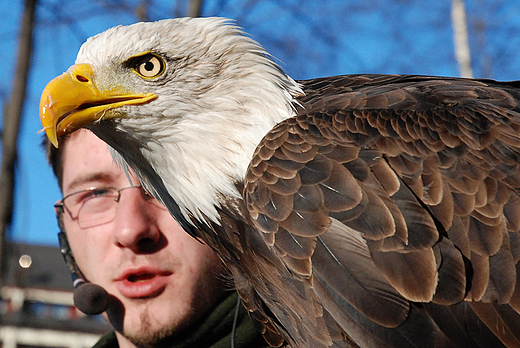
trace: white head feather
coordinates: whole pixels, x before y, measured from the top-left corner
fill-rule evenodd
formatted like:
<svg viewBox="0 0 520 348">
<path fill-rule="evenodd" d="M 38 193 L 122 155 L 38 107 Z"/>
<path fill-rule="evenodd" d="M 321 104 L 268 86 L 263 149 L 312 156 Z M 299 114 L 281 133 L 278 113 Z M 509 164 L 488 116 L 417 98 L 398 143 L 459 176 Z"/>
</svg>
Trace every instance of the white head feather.
<svg viewBox="0 0 520 348">
<path fill-rule="evenodd" d="M 158 98 L 150 103 L 138 106 L 128 106 L 116 111 L 122 117 L 114 120 L 118 133 L 117 137 L 101 123 L 92 126 L 92 130 L 124 156 L 131 166 L 139 166 L 139 154 L 132 154 L 128 143 L 138 144 L 138 149 L 164 183 L 165 188 L 178 205 L 186 218 L 192 215 L 200 221 L 219 223 L 217 209 L 221 197 L 240 197 L 234 183 L 243 179 L 257 144 L 276 123 L 294 115 L 294 96 L 303 94 L 298 84 L 284 73 L 270 58 L 263 48 L 226 20 L 219 18 L 183 18 L 115 27 L 90 39 L 81 47 L 76 63 L 88 63 L 93 66 L 98 87 L 103 88 L 122 87 L 134 92 L 158 94 Z M 152 52 L 166 58 L 166 71 L 156 80 L 147 80 L 123 70 L 123 63 L 131 57 L 146 52 Z M 155 192 L 166 202 L 169 198 L 156 188 Z M 136 168 L 141 175 L 149 175 L 144 168 Z M 153 179 L 143 179 L 148 186 Z"/>
</svg>

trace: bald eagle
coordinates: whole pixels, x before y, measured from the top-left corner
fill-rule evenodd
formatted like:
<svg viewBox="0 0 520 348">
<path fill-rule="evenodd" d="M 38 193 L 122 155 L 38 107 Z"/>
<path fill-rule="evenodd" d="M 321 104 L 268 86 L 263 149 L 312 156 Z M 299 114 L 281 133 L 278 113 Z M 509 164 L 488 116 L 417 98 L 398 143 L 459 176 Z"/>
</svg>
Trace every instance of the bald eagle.
<svg viewBox="0 0 520 348">
<path fill-rule="evenodd" d="M 43 93 L 40 108 L 41 121 L 50 141 L 58 147 L 59 137 L 86 126 L 114 149 L 114 158 L 135 171 L 147 189 L 160 200 L 188 233 L 210 245 L 229 268 L 245 307 L 259 324 L 266 340 L 273 346 L 312 347 L 520 347 L 520 206 L 520 84 L 516 82 L 396 75 L 348 75 L 297 81 L 286 75 L 263 48 L 225 18 L 191 19 L 185 18 L 115 27 L 89 39 L 80 49 L 75 65 L 49 83 Z"/>
</svg>

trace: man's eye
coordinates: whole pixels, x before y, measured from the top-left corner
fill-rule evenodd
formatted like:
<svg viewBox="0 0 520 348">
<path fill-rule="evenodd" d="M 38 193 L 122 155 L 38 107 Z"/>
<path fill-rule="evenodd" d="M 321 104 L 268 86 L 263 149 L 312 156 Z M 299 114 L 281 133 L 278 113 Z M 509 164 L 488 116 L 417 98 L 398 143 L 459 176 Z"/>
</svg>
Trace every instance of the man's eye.
<svg viewBox="0 0 520 348">
<path fill-rule="evenodd" d="M 98 188 L 96 189 L 90 190 L 85 192 L 81 195 L 79 200 L 83 202 L 96 197 L 103 197 L 109 195 L 113 191 L 107 188 Z"/>
<path fill-rule="evenodd" d="M 104 196 L 109 194 L 112 190 L 105 188 L 100 188 L 98 189 L 92 190 L 92 196 Z"/>
<path fill-rule="evenodd" d="M 154 199 L 154 196 L 153 195 L 143 188 L 141 190 L 143 198 L 146 200 L 150 200 Z"/>
</svg>

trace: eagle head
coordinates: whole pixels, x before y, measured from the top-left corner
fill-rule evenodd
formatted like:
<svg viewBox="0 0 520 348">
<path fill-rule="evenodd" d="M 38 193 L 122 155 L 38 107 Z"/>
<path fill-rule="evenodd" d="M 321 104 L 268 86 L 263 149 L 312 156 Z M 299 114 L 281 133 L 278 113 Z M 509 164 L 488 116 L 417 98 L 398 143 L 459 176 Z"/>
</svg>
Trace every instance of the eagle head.
<svg viewBox="0 0 520 348">
<path fill-rule="evenodd" d="M 227 20 L 220 18 L 182 18 L 114 27 L 87 40 L 80 49 L 75 64 L 66 72 L 49 83 L 42 94 L 40 112 L 42 124 L 50 141 L 57 147 L 59 137 L 83 127 L 90 129 L 114 150 L 114 158 L 124 166 L 131 166 L 150 192 L 163 201 L 175 216 L 179 211 L 183 219 L 195 218 L 203 222 L 219 222 L 217 208 L 222 197 L 241 197 L 235 185 L 242 180 L 257 144 L 276 123 L 294 115 L 294 97 L 302 94 L 300 87 L 277 66 L 263 48 Z"/>
</svg>

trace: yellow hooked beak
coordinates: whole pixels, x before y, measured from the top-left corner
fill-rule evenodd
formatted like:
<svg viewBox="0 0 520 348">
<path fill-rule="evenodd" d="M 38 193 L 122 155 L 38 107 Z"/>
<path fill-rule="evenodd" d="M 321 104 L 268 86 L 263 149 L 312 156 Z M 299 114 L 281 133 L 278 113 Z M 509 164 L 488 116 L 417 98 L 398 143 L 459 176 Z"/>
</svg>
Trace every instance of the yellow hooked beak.
<svg viewBox="0 0 520 348">
<path fill-rule="evenodd" d="M 104 117 L 107 110 L 126 105 L 137 105 L 146 103 L 156 98 L 155 94 L 151 93 L 139 94 L 132 94 L 119 89 L 99 90 L 94 83 L 94 73 L 92 67 L 87 64 L 78 64 L 71 67 L 68 71 L 52 80 L 43 91 L 40 103 L 40 119 L 47 136 L 54 146 L 58 147 L 58 137 L 72 132 L 88 125 Z"/>
</svg>

